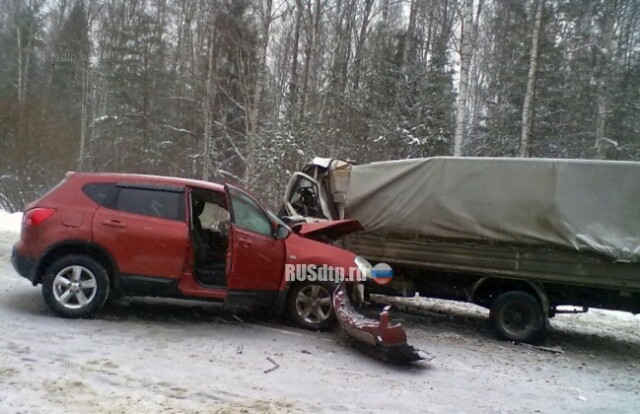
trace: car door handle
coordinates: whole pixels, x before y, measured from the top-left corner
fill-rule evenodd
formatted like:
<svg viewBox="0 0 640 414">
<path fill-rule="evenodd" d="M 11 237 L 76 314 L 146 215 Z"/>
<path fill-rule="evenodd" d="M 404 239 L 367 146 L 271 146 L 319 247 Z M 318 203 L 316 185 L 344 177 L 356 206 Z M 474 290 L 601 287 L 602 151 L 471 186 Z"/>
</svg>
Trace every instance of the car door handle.
<svg viewBox="0 0 640 414">
<path fill-rule="evenodd" d="M 252 243 L 248 240 L 244 239 L 240 239 L 239 242 L 240 246 L 245 247 L 251 247 L 252 245 Z"/>
<path fill-rule="evenodd" d="M 126 226 L 125 224 L 117 220 L 104 220 L 106 221 L 102 221 L 102 224 L 106 226 L 118 228 L 125 228 Z"/>
</svg>

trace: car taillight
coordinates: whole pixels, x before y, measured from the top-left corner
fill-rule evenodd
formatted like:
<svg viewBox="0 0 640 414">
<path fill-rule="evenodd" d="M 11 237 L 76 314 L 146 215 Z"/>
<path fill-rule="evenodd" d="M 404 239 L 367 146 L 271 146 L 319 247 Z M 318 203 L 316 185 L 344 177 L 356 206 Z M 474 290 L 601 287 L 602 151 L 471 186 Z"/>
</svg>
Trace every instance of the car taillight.
<svg viewBox="0 0 640 414">
<path fill-rule="evenodd" d="M 35 208 L 28 211 L 24 214 L 23 222 L 23 226 L 31 228 L 36 227 L 40 225 L 55 213 L 55 209 L 49 208 Z"/>
</svg>

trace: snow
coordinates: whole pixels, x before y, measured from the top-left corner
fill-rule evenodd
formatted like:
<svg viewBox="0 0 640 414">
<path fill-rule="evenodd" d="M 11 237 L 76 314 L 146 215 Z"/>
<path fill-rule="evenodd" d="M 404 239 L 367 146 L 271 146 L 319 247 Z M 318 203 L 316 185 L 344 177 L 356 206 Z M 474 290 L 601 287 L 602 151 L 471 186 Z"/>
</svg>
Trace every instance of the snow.
<svg viewBox="0 0 640 414">
<path fill-rule="evenodd" d="M 71 320 L 53 317 L 42 301 L 40 290 L 16 274 L 9 263 L 10 247 L 18 237 L 13 215 L 3 214 L 0 224 L 13 223 L 12 230 L 0 233 L 0 412 L 69 413 L 99 412 L 172 413 L 189 412 L 212 413 L 386 412 L 421 413 L 539 413 L 580 412 L 635 413 L 640 403 L 640 319 L 624 314 L 601 311 L 580 315 L 556 316 L 547 346 L 563 349 L 564 355 L 496 340 L 487 328 L 486 310 L 469 304 L 422 298 L 401 299 L 381 297 L 375 299 L 396 304 L 391 318 L 402 321 L 412 344 L 436 356 L 435 360 L 410 367 L 396 367 L 380 363 L 347 346 L 338 332 L 320 333 L 298 330 L 280 321 L 253 315 L 240 315 L 240 320 L 221 313 L 219 307 L 208 303 L 143 299 L 108 306 L 95 320 Z M 274 366 L 267 357 L 280 365 L 275 371 L 265 372 Z"/>
<path fill-rule="evenodd" d="M 106 121 L 110 119 L 118 120 L 117 119 L 119 118 L 116 116 L 104 115 L 99 117 L 98 117 L 93 120 L 94 123 L 98 123 Z"/>
<path fill-rule="evenodd" d="M 22 213 L 9 213 L 5 211 L 0 209 L 0 233 L 11 233 L 15 235 L 19 234 L 21 226 L 22 218 Z"/>
</svg>

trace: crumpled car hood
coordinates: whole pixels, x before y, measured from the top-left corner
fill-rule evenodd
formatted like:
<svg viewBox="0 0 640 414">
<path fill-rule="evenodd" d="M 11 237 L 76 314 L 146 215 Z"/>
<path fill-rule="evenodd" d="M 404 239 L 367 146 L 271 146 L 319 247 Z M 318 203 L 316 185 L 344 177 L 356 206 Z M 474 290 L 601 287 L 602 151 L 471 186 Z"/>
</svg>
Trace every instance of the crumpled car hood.
<svg viewBox="0 0 640 414">
<path fill-rule="evenodd" d="M 299 223 L 292 225 L 292 229 L 298 234 L 303 237 L 315 240 L 330 242 L 337 240 L 349 234 L 359 231 L 363 229 L 360 223 L 356 220 L 337 220 L 333 221 L 320 221 L 305 223 Z"/>
</svg>

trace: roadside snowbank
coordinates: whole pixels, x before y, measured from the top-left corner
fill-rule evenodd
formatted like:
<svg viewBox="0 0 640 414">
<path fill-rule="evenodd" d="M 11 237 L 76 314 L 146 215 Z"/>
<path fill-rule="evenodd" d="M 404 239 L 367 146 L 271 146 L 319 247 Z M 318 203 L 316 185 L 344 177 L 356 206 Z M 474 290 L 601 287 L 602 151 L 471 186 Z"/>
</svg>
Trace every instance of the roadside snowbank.
<svg viewBox="0 0 640 414">
<path fill-rule="evenodd" d="M 9 213 L 5 211 L 0 209 L 0 232 L 19 234 L 21 226 L 22 218 L 22 212 L 13 213 Z"/>
</svg>

